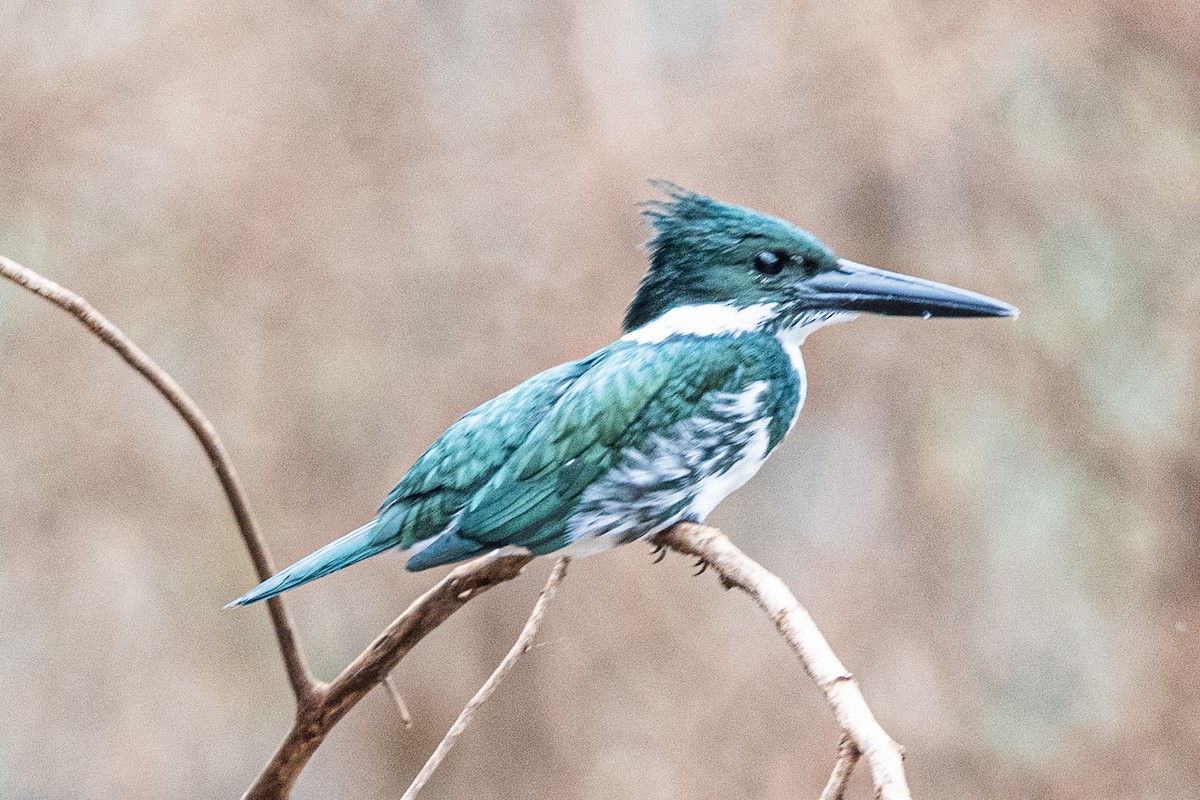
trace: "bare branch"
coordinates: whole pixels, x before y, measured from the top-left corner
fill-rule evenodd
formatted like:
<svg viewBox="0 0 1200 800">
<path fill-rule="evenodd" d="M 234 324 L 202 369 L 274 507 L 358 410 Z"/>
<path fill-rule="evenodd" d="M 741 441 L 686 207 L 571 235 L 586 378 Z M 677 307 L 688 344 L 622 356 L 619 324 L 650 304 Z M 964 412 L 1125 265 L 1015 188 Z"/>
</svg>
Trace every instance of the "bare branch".
<svg viewBox="0 0 1200 800">
<path fill-rule="evenodd" d="M 799 658 L 806 671 L 826 697 L 838 724 L 866 759 L 871 771 L 877 797 L 881 800 L 907 800 L 911 797 L 904 773 L 902 748 L 888 736 L 873 716 L 855 680 L 836 656 L 807 611 L 799 603 L 783 581 L 744 554 L 717 529 L 692 523 L 681 523 L 657 535 L 655 541 L 679 552 L 700 558 L 714 568 L 725 585 L 739 588 L 751 596 L 767 614 Z"/>
<path fill-rule="evenodd" d="M 910 796 L 903 770 L 901 749 L 876 722 L 853 678 L 837 658 L 813 621 L 783 582 L 740 551 L 717 529 L 683 522 L 657 536 L 655 542 L 702 560 L 714 569 L 725 586 L 743 589 L 766 611 L 823 693 L 855 752 L 862 751 L 870 766 L 877 796 L 883 800 L 909 800 Z M 461 566 L 416 601 L 322 693 L 299 709 L 296 724 L 243 800 L 279 800 L 287 797 L 296 779 L 331 728 L 421 640 L 473 597 L 499 583 L 514 578 L 531 559 L 527 556 L 500 556 L 492 555 Z M 854 762 L 848 749 L 840 753 L 830 785 L 843 788 Z M 519 639 L 512 652 L 528 650 L 529 643 Z M 463 712 L 468 722 L 474 709 L 469 705 Z"/>
<path fill-rule="evenodd" d="M 250 510 L 246 496 L 230 459 L 213 426 L 195 403 L 174 380 L 116 326 L 79 295 L 4 256 L 0 256 L 0 276 L 40 296 L 72 315 L 139 373 L 165 398 L 184 420 L 204 450 L 223 489 L 259 580 L 267 580 L 274 572 L 274 567 Z M 314 690 L 316 685 L 308 670 L 292 619 L 281 598 L 275 598 L 268 602 L 268 609 L 290 684 L 298 702 Z"/>
<path fill-rule="evenodd" d="M 844 732 L 838 746 L 838 752 L 836 761 L 827 785 L 821 794 L 819 800 L 844 800 L 846 788 L 854 768 L 860 756 L 859 751 L 852 738 Z"/>
<path fill-rule="evenodd" d="M 546 608 L 556 594 L 559 585 L 566 574 L 569 558 L 560 558 L 555 564 L 547 581 L 529 617 L 515 643 L 496 669 L 467 704 L 428 760 L 402 796 L 401 800 L 413 800 L 430 778 L 471 721 L 476 711 L 487 701 L 524 653 L 528 651 L 539 628 Z"/>
<path fill-rule="evenodd" d="M 494 586 L 517 577 L 532 556 L 501 556 L 493 554 L 457 567 L 437 584 L 418 598 L 333 681 L 312 694 L 308 701 L 298 706 L 295 723 L 262 772 L 244 795 L 244 800 L 279 800 L 288 796 L 297 778 L 331 729 L 372 689 L 381 682 L 410 650 L 466 603 Z"/>
</svg>

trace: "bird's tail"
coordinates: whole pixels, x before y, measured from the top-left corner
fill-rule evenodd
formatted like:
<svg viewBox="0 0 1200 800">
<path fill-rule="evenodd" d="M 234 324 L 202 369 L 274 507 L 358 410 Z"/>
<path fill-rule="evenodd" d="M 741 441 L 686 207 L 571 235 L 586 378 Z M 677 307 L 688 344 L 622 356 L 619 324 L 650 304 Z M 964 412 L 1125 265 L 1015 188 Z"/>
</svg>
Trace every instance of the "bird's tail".
<svg viewBox="0 0 1200 800">
<path fill-rule="evenodd" d="M 328 544 L 279 572 L 227 605 L 226 608 L 251 604 L 272 597 L 296 587 L 335 572 L 394 546 L 396 542 L 390 537 L 376 537 L 372 535 L 379 520 L 374 520 Z"/>
</svg>

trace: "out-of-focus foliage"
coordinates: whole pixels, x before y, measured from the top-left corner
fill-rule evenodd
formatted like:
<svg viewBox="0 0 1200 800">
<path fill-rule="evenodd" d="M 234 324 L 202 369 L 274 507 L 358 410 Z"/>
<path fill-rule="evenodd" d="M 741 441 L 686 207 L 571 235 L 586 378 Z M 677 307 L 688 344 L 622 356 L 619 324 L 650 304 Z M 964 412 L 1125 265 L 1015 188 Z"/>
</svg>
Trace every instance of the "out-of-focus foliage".
<svg viewBox="0 0 1200 800">
<path fill-rule="evenodd" d="M 362 522 L 422 449 L 460 413 L 536 371 L 609 342 L 644 266 L 635 207 L 654 176 L 794 219 L 854 259 L 975 288 L 1021 305 L 1019 321 L 864 320 L 817 333 L 806 347 L 812 390 L 798 429 L 760 476 L 714 515 L 734 539 L 798 590 L 860 681 L 885 727 L 907 746 L 913 787 L 922 797 L 1200 798 L 1200 459 L 1197 455 L 1200 282 L 1200 17 L 1192 0 L 1004 3 L 424 2 L 215 3 L 9 0 L 0 9 L 0 251 L 85 294 L 167 367 L 209 412 L 236 460 L 278 561 L 287 562 Z M 254 581 L 215 482 L 187 430 L 143 382 L 66 317 L 11 287 L 0 286 L 0 675 L 6 698 L 0 737 L 0 798 L 232 798 L 245 787 L 287 728 L 292 707 L 263 612 L 218 610 Z M 831 762 L 837 736 L 826 709 L 787 651 L 748 602 L 637 545 L 575 565 L 537 647 L 462 741 L 429 791 L 443 798 L 789 798 L 816 791 Z M 357 708 L 320 752 L 297 789 L 298 798 L 395 797 L 511 641 L 534 598 L 545 565 L 469 607 L 404 662 L 398 674 L 417 721 L 408 733 L 382 691 Z M 330 677 L 432 580 L 383 557 L 289 595 L 316 670 Z"/>
</svg>

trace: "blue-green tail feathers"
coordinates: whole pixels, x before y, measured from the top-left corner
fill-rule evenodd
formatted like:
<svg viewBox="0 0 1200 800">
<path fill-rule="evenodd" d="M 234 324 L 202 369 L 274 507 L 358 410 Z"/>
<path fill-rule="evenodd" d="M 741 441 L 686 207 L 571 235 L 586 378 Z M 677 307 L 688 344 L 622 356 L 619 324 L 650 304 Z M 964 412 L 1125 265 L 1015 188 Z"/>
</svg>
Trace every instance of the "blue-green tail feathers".
<svg viewBox="0 0 1200 800">
<path fill-rule="evenodd" d="M 274 596 L 337 571 L 395 546 L 395 538 L 375 536 L 379 520 L 376 519 L 328 544 L 279 572 L 250 591 L 228 604 L 226 608 L 251 604 Z"/>
<path fill-rule="evenodd" d="M 417 571 L 466 560 L 489 552 L 496 547 L 481 544 L 459 535 L 454 530 L 448 530 L 425 542 L 419 543 L 412 548 L 413 554 L 406 564 L 406 570 Z"/>
<path fill-rule="evenodd" d="M 397 530 L 402 515 L 388 514 L 386 509 L 379 517 L 332 542 L 277 573 L 256 587 L 230 603 L 226 607 L 244 606 L 265 600 L 337 571 L 389 549 L 398 547 L 401 538 Z M 458 535 L 453 529 L 447 529 L 440 534 L 415 543 L 408 549 L 412 554 L 405 567 L 410 571 L 418 571 L 461 561 L 485 554 L 496 548 Z"/>
</svg>

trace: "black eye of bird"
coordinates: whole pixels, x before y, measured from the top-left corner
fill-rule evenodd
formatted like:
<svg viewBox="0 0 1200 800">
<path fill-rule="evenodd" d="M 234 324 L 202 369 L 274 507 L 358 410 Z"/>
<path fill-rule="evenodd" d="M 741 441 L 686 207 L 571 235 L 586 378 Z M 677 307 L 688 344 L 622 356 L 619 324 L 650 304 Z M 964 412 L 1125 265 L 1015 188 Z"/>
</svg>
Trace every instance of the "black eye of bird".
<svg viewBox="0 0 1200 800">
<path fill-rule="evenodd" d="M 762 251 L 755 257 L 753 265 L 754 269 L 758 272 L 765 275 L 778 275 L 788 263 L 792 257 L 785 251 L 781 250 Z"/>
</svg>

